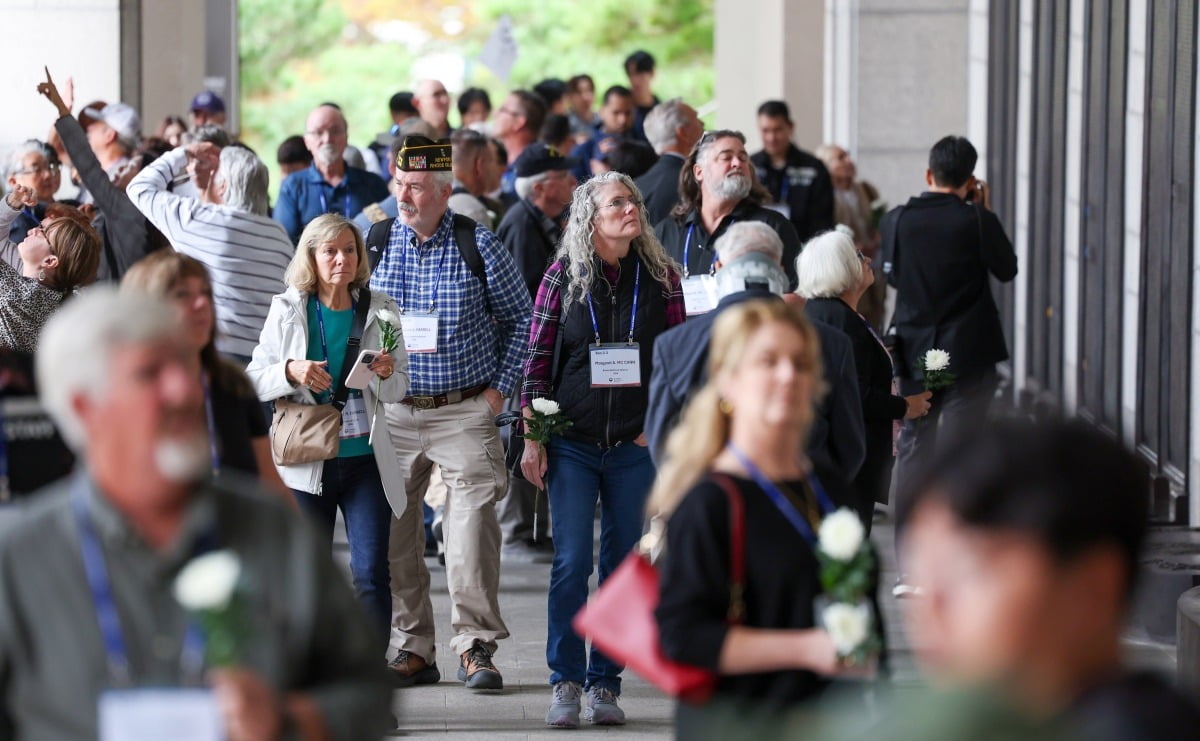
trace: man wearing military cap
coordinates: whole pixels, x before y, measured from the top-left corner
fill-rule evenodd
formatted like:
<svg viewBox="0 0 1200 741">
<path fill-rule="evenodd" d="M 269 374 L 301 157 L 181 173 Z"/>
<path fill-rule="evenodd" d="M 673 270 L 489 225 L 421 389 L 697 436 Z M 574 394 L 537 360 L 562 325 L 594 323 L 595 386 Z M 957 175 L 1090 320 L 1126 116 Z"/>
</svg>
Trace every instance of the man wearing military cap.
<svg viewBox="0 0 1200 741">
<path fill-rule="evenodd" d="M 452 189 L 451 142 L 408 135 L 397 156 L 393 189 L 400 216 L 389 224 L 383 245 L 368 239 L 372 249 L 382 249 L 369 287 L 390 294 L 400 309 L 405 344 L 409 354 L 410 396 L 386 409 L 389 428 L 406 481 L 408 508 L 392 525 L 390 557 L 393 600 L 392 642 L 398 652 L 390 664 L 397 686 L 432 683 L 441 680 L 435 661 L 435 638 L 420 505 L 434 464 L 440 468 L 448 490 L 443 523 L 453 636 L 449 645 L 460 658 L 458 677 L 471 689 L 502 689 L 503 682 L 491 659 L 498 640 L 509 636 L 498 606 L 500 534 L 494 504 L 508 488 L 503 451 L 493 419 L 515 387 L 526 348 L 532 306 L 528 291 L 506 249 L 488 229 L 456 215 L 447 205 Z"/>
</svg>

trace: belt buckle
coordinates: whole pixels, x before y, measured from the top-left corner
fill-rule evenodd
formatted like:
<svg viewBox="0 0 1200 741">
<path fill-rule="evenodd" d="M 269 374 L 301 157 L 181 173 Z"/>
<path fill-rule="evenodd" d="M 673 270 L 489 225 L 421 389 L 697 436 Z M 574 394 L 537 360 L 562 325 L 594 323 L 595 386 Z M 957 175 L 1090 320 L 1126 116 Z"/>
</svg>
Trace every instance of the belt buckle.
<svg viewBox="0 0 1200 741">
<path fill-rule="evenodd" d="M 434 396 L 413 396 L 411 399 L 413 407 L 422 410 L 430 410 L 436 408 L 436 401 Z"/>
</svg>

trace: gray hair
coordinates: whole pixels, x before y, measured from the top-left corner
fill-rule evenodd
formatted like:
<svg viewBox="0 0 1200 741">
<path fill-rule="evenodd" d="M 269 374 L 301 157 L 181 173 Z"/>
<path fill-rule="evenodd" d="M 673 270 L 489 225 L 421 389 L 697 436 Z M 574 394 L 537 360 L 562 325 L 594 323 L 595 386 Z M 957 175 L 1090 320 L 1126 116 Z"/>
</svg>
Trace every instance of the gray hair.
<svg viewBox="0 0 1200 741">
<path fill-rule="evenodd" d="M 433 180 L 434 184 L 440 188 L 453 188 L 454 176 L 452 171 L 437 170 L 432 172 Z"/>
<path fill-rule="evenodd" d="M 667 254 L 652 230 L 641 194 L 634 182 L 628 175 L 615 171 L 609 171 L 595 176 L 577 187 L 574 193 L 567 224 L 555 255 L 555 260 L 564 262 L 567 280 L 564 301 L 567 305 L 573 300 L 583 302 L 591 289 L 596 272 L 595 268 L 593 239 L 595 218 L 599 206 L 596 202 L 597 191 L 614 182 L 624 185 L 639 202 L 639 219 L 642 233 L 632 241 L 631 250 L 637 253 L 655 280 L 666 286 L 670 285 L 672 275 L 681 275 L 681 269 Z"/>
<path fill-rule="evenodd" d="M 4 174 L 6 178 L 15 177 L 17 171 L 22 168 L 25 155 L 32 153 L 39 153 L 47 160 L 47 164 L 51 164 L 51 159 L 47 151 L 49 147 L 35 139 L 30 139 L 18 145 L 10 152 Z"/>
<path fill-rule="evenodd" d="M 228 147 L 232 143 L 229 133 L 221 126 L 214 124 L 204 124 L 195 128 L 194 131 L 186 133 L 184 137 L 186 143 L 205 142 L 213 144 L 220 148 Z"/>
<path fill-rule="evenodd" d="M 73 399 L 82 393 L 99 400 L 109 387 L 110 362 L 113 351 L 124 346 L 149 343 L 175 337 L 179 331 L 177 313 L 161 298 L 138 293 L 118 293 L 116 286 L 96 286 L 64 304 L 48 321 L 40 336 L 36 357 L 36 378 L 42 405 L 57 425 L 65 442 L 77 453 L 86 448 L 86 433 L 74 410 Z M 80 363 L 80 357 L 89 359 Z"/>
<path fill-rule="evenodd" d="M 721 263 L 729 263 L 748 253 L 760 253 L 769 257 L 778 265 L 782 265 L 783 245 L 778 233 L 766 223 L 757 221 L 744 221 L 735 223 L 729 227 L 714 244 L 714 249 Z"/>
<path fill-rule="evenodd" d="M 266 217 L 269 209 L 268 193 L 269 171 L 263 162 L 251 151 L 239 146 L 230 146 L 222 149 L 220 153 L 220 162 L 215 178 L 226 185 L 226 190 L 222 199 L 225 204 L 235 209 Z"/>
<path fill-rule="evenodd" d="M 863 265 L 853 238 L 839 228 L 821 233 L 806 243 L 796 261 L 798 281 L 796 292 L 807 299 L 838 297 L 857 286 L 863 277 Z"/>
<path fill-rule="evenodd" d="M 687 124 L 687 117 L 682 99 L 677 97 L 656 105 L 646 116 L 643 124 L 646 138 L 653 147 L 656 153 L 661 154 L 671 146 L 677 143 L 677 130 Z"/>
<path fill-rule="evenodd" d="M 546 171 L 535 175 L 516 178 L 514 185 L 518 197 L 524 200 L 532 197 L 534 185 L 547 179 L 550 171 Z"/>
<path fill-rule="evenodd" d="M 789 281 L 780 264 L 779 260 L 761 252 L 744 252 L 727 263 L 723 261 L 715 276 L 717 294 L 719 298 L 755 287 L 764 287 L 773 294 L 782 295 L 787 289 Z"/>
</svg>

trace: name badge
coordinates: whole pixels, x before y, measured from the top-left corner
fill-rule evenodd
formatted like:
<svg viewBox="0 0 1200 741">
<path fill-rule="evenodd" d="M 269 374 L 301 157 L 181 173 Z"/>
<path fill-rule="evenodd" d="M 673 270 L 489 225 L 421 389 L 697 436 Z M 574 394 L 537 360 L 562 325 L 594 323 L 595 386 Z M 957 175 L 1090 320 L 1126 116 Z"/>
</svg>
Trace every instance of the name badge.
<svg viewBox="0 0 1200 741">
<path fill-rule="evenodd" d="M 348 439 L 365 437 L 370 434 L 370 426 L 364 399 L 360 393 L 352 393 L 348 397 L 345 405 L 342 410 L 342 425 L 340 435 L 340 439 Z"/>
<path fill-rule="evenodd" d="M 785 217 L 790 219 L 790 205 L 783 203 L 773 203 L 769 204 L 764 204 L 765 208 L 779 213 Z"/>
<path fill-rule="evenodd" d="M 408 353 L 430 353 L 437 352 L 438 328 L 438 318 L 436 314 L 428 313 L 404 313 L 401 317 L 402 332 L 404 336 L 405 348 Z"/>
<path fill-rule="evenodd" d="M 706 313 L 714 309 L 717 303 L 715 280 L 713 276 L 705 275 L 690 277 L 683 281 L 682 288 L 687 316 L 693 316 Z"/>
<path fill-rule="evenodd" d="M 589 346 L 591 378 L 591 386 L 595 388 L 618 387 L 637 387 L 641 385 L 640 352 L 638 343 L 609 343 Z"/>
<path fill-rule="evenodd" d="M 168 738 L 174 741 L 221 741 L 226 737 L 223 723 L 213 691 L 205 688 L 149 688 L 105 691 L 98 699 L 99 741 L 160 741 Z"/>
</svg>

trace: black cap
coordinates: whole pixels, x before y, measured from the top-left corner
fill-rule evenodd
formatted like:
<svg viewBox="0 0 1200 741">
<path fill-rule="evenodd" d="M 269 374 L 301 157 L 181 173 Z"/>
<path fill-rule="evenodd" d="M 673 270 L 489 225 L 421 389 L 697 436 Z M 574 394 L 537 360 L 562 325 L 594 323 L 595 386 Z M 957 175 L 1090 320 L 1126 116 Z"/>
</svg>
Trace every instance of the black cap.
<svg viewBox="0 0 1200 741">
<path fill-rule="evenodd" d="M 578 165 L 578 161 L 575 157 L 565 156 L 553 147 L 541 142 L 534 142 L 527 147 L 517 159 L 514 165 L 516 177 L 530 177 L 549 171 L 571 170 Z"/>
<path fill-rule="evenodd" d="M 404 142 L 397 155 L 396 165 L 398 170 L 407 171 L 452 171 L 452 147 L 449 139 L 435 140 L 419 135 L 409 135 L 404 138 Z"/>
</svg>

